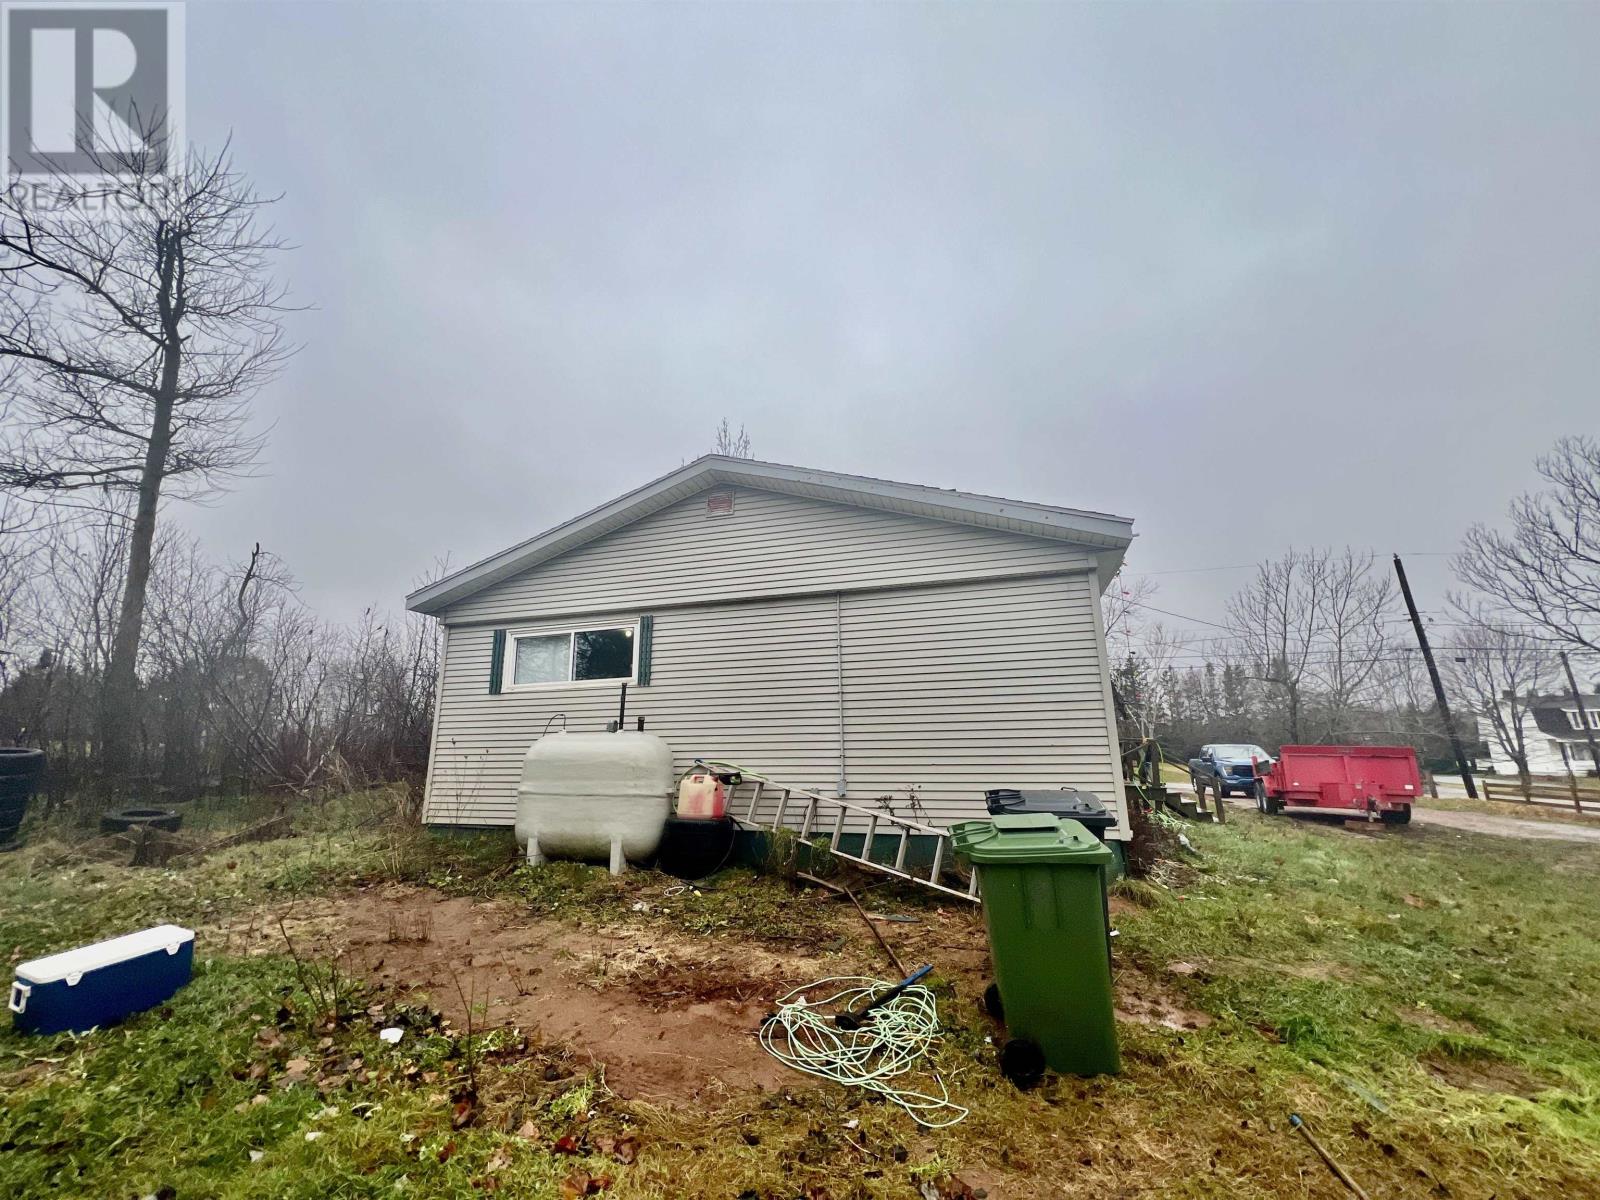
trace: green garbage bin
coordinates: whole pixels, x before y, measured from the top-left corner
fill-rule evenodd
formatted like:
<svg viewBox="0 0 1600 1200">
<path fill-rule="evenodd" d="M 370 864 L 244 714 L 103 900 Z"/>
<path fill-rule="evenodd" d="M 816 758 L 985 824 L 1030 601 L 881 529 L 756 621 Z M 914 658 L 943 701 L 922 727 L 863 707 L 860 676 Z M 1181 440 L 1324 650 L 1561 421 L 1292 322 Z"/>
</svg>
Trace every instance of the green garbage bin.
<svg viewBox="0 0 1600 1200">
<path fill-rule="evenodd" d="M 1043 813 L 1000 814 L 989 820 L 964 822 L 951 828 L 954 845 L 978 870 L 995 974 L 1009 1038 L 1035 1042 L 1050 1069 L 1083 1076 L 1120 1072 L 1107 945 L 1104 871 L 1113 854 L 1078 822 Z"/>
</svg>

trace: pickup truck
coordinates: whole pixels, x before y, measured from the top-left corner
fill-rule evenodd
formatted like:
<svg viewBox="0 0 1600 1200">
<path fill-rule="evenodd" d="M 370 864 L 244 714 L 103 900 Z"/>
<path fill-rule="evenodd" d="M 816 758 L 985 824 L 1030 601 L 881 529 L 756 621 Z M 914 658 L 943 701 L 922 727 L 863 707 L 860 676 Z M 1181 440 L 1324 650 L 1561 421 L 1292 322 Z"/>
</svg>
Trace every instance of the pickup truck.
<svg viewBox="0 0 1600 1200">
<path fill-rule="evenodd" d="M 1259 777 L 1266 775 L 1274 760 L 1263 748 L 1252 744 L 1237 744 L 1217 743 L 1203 746 L 1198 757 L 1189 760 L 1188 766 L 1192 782 L 1198 795 L 1208 788 L 1217 791 L 1220 797 L 1225 797 L 1236 791 L 1242 795 L 1256 795 Z"/>
</svg>

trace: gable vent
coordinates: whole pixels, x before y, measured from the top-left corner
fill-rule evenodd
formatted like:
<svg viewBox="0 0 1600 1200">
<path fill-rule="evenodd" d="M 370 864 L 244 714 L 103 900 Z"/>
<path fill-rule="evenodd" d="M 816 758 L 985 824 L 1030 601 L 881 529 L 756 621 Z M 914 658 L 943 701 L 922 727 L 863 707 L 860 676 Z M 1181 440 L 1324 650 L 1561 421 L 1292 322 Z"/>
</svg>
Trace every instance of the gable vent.
<svg viewBox="0 0 1600 1200">
<path fill-rule="evenodd" d="M 706 501 L 706 512 L 708 516 L 719 516 L 732 514 L 734 510 L 734 497 L 732 491 L 715 491 L 707 494 Z"/>
</svg>

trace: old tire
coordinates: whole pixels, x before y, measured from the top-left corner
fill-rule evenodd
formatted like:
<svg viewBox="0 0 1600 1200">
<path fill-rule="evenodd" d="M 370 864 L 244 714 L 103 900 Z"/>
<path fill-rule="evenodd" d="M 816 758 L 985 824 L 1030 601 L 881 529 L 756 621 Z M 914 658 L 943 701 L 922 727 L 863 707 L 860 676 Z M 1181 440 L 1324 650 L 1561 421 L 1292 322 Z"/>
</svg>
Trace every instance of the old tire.
<svg viewBox="0 0 1600 1200">
<path fill-rule="evenodd" d="M 1002 1074 L 1020 1090 L 1030 1090 L 1042 1080 L 1046 1066 L 1043 1050 L 1038 1043 L 1026 1038 L 1016 1038 L 1006 1041 L 1000 1051 L 999 1061 Z"/>
<path fill-rule="evenodd" d="M 100 820 L 100 828 L 103 833 L 119 833 L 148 828 L 169 832 L 176 832 L 182 824 L 182 815 L 172 810 L 148 808 L 131 808 L 103 814 Z"/>
<path fill-rule="evenodd" d="M 991 982 L 986 988 L 983 995 L 983 1006 L 988 1015 L 998 1022 L 1004 1022 L 1004 1007 L 997 983 Z"/>
<path fill-rule="evenodd" d="M 42 749 L 6 746 L 0 748 L 0 847 L 14 848 L 16 836 L 44 769 L 45 757 Z"/>
</svg>

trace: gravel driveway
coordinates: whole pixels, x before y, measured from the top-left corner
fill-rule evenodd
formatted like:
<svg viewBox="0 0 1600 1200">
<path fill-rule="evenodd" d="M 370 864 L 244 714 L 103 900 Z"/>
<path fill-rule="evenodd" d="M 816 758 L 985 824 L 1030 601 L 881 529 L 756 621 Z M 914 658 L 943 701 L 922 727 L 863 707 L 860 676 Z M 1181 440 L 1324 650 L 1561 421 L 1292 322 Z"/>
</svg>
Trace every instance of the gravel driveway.
<svg viewBox="0 0 1600 1200">
<path fill-rule="evenodd" d="M 1594 844 L 1600 844 L 1600 827 L 1591 828 L 1554 821 L 1539 821 L 1459 811 L 1413 807 L 1413 824 L 1428 825 L 1468 832 L 1529 840 L 1548 840 Z M 1250 798 L 1229 797 L 1230 806 L 1255 809 L 1255 802 Z"/>
</svg>

